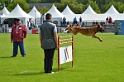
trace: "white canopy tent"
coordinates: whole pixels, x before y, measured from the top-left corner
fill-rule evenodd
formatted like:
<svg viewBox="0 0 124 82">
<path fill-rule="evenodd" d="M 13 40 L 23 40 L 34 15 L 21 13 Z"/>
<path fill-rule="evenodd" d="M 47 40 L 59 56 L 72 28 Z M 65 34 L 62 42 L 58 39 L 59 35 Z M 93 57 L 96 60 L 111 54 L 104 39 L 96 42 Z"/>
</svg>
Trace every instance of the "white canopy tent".
<svg viewBox="0 0 124 82">
<path fill-rule="evenodd" d="M 115 9 L 116 8 L 112 5 L 105 14 L 119 14 L 119 12 Z"/>
<path fill-rule="evenodd" d="M 70 14 L 74 14 L 74 12 L 72 12 L 70 8 L 69 9 L 68 4 L 65 9 L 64 9 L 62 13 L 63 15 Z"/>
<path fill-rule="evenodd" d="M 65 16 L 55 7 L 54 3 L 47 13 L 44 14 L 46 15 L 48 13 L 52 14 L 52 20 L 53 22 L 56 21 L 58 22 L 58 25 L 60 25 L 60 20 Z"/>
<path fill-rule="evenodd" d="M 84 15 L 80 14 L 77 14 L 73 15 L 67 15 L 65 16 L 67 20 L 67 21 L 72 22 L 73 22 L 73 18 L 76 17 L 78 20 L 81 16 L 83 18 L 81 19 L 85 22 L 94 22 L 92 21 L 97 22 L 95 21 L 100 22 L 102 22 L 100 21 L 105 22 L 107 17 L 111 16 L 113 20 L 113 21 L 118 20 L 124 20 L 124 15 L 122 14 L 117 14 L 119 15 L 113 14 L 105 14 L 107 15 L 103 14 L 82 14 Z"/>
<path fill-rule="evenodd" d="M 36 25 L 40 25 L 41 17 L 42 14 L 37 10 L 35 6 L 34 6 L 30 12 L 28 14 L 36 19 L 34 19 L 36 23 Z"/>
<path fill-rule="evenodd" d="M 25 25 L 26 27 L 27 25 L 27 21 L 29 21 L 29 18 L 33 18 L 33 17 L 29 15 L 25 12 L 23 11 L 21 7 L 17 4 L 16 6 L 11 13 L 5 16 L 2 16 L 1 19 L 1 23 L 6 19 L 12 18 L 16 18 L 20 19 L 21 23 Z"/>
<path fill-rule="evenodd" d="M 5 15 L 7 15 L 11 12 L 8 11 L 6 7 L 5 6 L 2 10 L 2 13 Z"/>
<path fill-rule="evenodd" d="M 87 8 L 82 14 L 98 14 L 91 8 L 90 4 Z"/>
<path fill-rule="evenodd" d="M 100 21 L 105 22 L 107 17 L 112 17 L 112 19 L 113 21 L 118 20 L 124 20 L 124 14 L 119 14 L 119 12 L 115 9 L 113 5 L 111 6 L 105 14 L 98 14 L 95 12 L 94 11 L 90 6 L 90 4 L 87 9 L 81 14 L 69 14 L 65 15 L 65 16 L 67 20 L 67 21 L 72 22 L 73 22 L 73 18 L 76 17 L 77 19 L 77 20 L 81 17 L 83 18 L 81 19 L 85 22 L 94 22 L 92 21 L 97 22 L 95 21 L 100 22 L 102 22 Z"/>
</svg>

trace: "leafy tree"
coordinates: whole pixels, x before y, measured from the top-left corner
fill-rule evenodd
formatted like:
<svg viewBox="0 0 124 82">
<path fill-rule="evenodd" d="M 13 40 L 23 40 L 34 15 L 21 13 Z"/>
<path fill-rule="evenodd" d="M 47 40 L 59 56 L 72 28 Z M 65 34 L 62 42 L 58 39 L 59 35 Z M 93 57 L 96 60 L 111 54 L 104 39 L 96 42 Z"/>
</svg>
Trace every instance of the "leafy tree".
<svg viewBox="0 0 124 82">
<path fill-rule="evenodd" d="M 0 0 L 0 11 L 4 6 L 8 6 L 11 2 L 11 0 Z"/>
<path fill-rule="evenodd" d="M 124 4 L 120 2 L 117 2 L 114 1 L 110 2 L 110 3 L 103 6 L 103 9 L 100 9 L 104 12 L 103 13 L 107 11 L 110 7 L 111 5 L 115 5 L 114 6 L 121 14 L 124 10 Z"/>
<path fill-rule="evenodd" d="M 85 5 L 87 4 L 88 0 L 75 0 L 79 3 L 81 3 Z"/>
<path fill-rule="evenodd" d="M 45 7 L 43 8 L 38 8 L 38 10 L 41 14 L 45 14 L 49 9 Z"/>
<path fill-rule="evenodd" d="M 45 3 L 49 3 L 60 2 L 60 0 L 25 0 L 29 3 L 38 3 L 36 2 L 41 3 L 39 2 Z"/>
<path fill-rule="evenodd" d="M 29 7 L 28 3 L 24 0 L 14 0 L 12 4 L 9 4 L 7 8 L 8 8 L 8 10 L 12 11 L 15 7 L 18 3 L 19 4 L 21 8 L 25 11 L 28 11 Z"/>
<path fill-rule="evenodd" d="M 78 2 L 75 0 L 61 0 L 60 3 L 67 4 L 74 4 Z"/>
<path fill-rule="evenodd" d="M 25 0 L 29 3 L 37 3 L 41 0 Z"/>
<path fill-rule="evenodd" d="M 5 4 L 5 5 L 10 11 L 13 10 L 13 9 L 16 5 L 17 3 L 21 6 L 23 10 L 28 11 L 30 10 L 28 5 L 27 2 L 30 3 L 41 3 L 39 2 L 46 3 L 55 3 L 55 4 L 60 11 L 63 11 L 64 7 L 65 8 L 68 4 L 69 6 L 73 12 L 77 13 L 81 13 L 89 6 L 87 5 L 91 5 L 91 6 L 94 10 L 95 11 L 98 13 L 104 13 L 108 10 L 111 5 L 114 5 L 116 9 L 120 12 L 123 12 L 124 10 L 124 0 L 0 0 L 0 11 L 4 6 L 4 2 Z M 40 11 L 44 12 L 48 10 L 48 8 L 40 8 Z M 13 1 L 12 4 L 11 3 L 10 5 L 11 1 Z"/>
<path fill-rule="evenodd" d="M 90 5 L 94 10 L 95 12 L 100 13 L 100 10 L 98 4 L 97 5 L 96 1 L 88 0 L 88 3 L 86 4 L 86 8 Z"/>
<path fill-rule="evenodd" d="M 84 12 L 84 5 L 82 4 L 78 4 L 76 0 L 61 0 L 60 2 L 62 3 L 57 3 L 55 4 L 60 11 L 62 12 L 67 5 L 69 5 L 70 9 L 75 13 L 79 14 L 80 12 L 81 14 L 83 10 Z"/>
<path fill-rule="evenodd" d="M 55 3 L 55 5 L 60 12 L 62 12 L 66 6 L 66 4 L 60 3 Z"/>
<path fill-rule="evenodd" d="M 85 8 L 83 4 L 71 4 L 69 5 L 71 9 L 72 10 L 75 12 L 73 13 L 80 14 L 84 11 L 84 7 Z"/>
</svg>

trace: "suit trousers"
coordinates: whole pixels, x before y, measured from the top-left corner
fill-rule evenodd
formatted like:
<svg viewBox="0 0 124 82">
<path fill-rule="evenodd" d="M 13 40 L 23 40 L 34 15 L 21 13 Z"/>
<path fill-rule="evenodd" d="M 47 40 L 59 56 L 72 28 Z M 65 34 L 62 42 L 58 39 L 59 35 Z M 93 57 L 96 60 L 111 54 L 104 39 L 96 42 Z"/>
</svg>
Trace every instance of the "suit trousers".
<svg viewBox="0 0 124 82">
<path fill-rule="evenodd" d="M 24 43 L 22 42 L 14 42 L 13 45 L 13 56 L 16 56 L 18 53 L 18 46 L 19 46 L 21 54 L 23 57 L 27 55 L 26 54 L 24 48 Z"/>
<path fill-rule="evenodd" d="M 44 49 L 44 56 L 45 54 L 44 63 L 44 67 L 45 73 L 51 73 L 52 72 L 52 68 L 54 56 L 55 48 L 51 48 L 53 49 Z"/>
</svg>

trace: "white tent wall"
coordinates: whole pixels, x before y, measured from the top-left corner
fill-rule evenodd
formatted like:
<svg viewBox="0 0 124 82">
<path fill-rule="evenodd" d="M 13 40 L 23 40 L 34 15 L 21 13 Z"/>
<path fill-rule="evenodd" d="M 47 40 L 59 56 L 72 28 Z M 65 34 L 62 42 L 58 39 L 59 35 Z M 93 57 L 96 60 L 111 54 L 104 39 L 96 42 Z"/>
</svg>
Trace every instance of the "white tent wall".
<svg viewBox="0 0 124 82">
<path fill-rule="evenodd" d="M 29 18 L 17 18 L 20 19 L 20 22 L 27 27 L 27 21 L 29 21 Z M 1 18 L 1 25 L 4 22 L 5 19 L 11 19 L 11 18 L 5 18 L 3 17 Z M 13 18 L 12 18 L 13 19 Z"/>
</svg>

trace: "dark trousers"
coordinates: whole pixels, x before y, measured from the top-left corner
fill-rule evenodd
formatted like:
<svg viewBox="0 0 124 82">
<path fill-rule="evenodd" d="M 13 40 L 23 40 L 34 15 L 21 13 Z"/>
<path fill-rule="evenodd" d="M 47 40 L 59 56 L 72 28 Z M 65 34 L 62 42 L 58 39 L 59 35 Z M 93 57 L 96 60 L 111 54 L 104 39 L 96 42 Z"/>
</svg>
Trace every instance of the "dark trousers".
<svg viewBox="0 0 124 82">
<path fill-rule="evenodd" d="M 18 46 L 19 46 L 21 54 L 23 57 L 27 55 L 26 54 L 24 48 L 24 43 L 22 42 L 14 42 L 13 45 L 13 56 L 16 56 L 18 53 Z"/>
<path fill-rule="evenodd" d="M 55 48 L 51 49 L 44 49 L 45 58 L 44 59 L 44 67 L 45 73 L 51 73 L 52 71 L 53 60 Z"/>
</svg>

